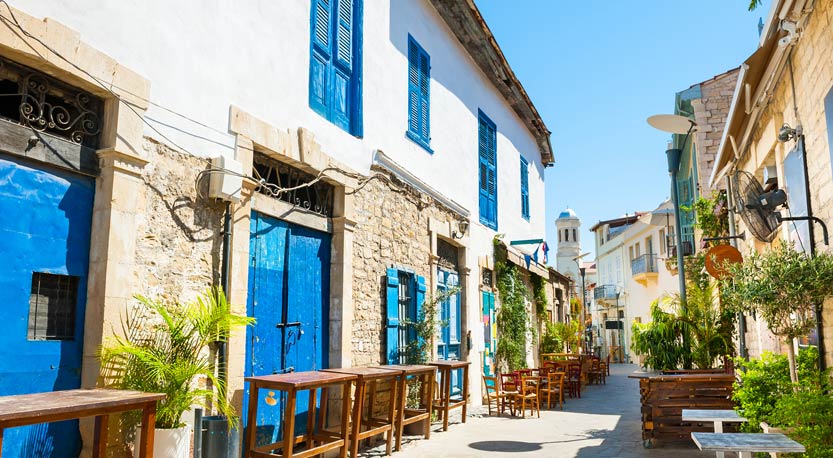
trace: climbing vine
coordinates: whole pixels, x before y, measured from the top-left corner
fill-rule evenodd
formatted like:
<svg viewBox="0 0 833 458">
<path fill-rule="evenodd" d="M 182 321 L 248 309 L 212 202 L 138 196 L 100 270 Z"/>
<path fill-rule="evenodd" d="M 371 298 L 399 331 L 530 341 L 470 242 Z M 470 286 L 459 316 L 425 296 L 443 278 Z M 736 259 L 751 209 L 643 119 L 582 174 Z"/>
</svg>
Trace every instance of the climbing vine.
<svg viewBox="0 0 833 458">
<path fill-rule="evenodd" d="M 495 264 L 500 306 L 497 316 L 498 343 L 495 353 L 495 365 L 502 372 L 515 370 L 526 367 L 526 355 L 527 335 L 534 332 L 526 305 L 531 295 L 517 266 L 507 262 L 505 250 L 501 250 L 496 238 L 495 248 L 496 258 Z"/>
<path fill-rule="evenodd" d="M 543 277 L 536 275 L 532 275 L 531 280 L 532 278 L 534 302 L 538 318 L 541 319 L 545 316 L 548 299 L 545 287 L 546 283 Z"/>
</svg>

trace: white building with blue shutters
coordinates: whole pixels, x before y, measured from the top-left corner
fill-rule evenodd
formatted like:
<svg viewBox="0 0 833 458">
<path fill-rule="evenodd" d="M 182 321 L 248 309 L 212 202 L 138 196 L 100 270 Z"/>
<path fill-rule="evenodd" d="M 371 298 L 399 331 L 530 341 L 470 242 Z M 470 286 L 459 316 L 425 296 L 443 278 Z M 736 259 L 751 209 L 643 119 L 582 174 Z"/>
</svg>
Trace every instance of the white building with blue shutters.
<svg viewBox="0 0 833 458">
<path fill-rule="evenodd" d="M 494 343 L 493 252 L 496 234 L 508 241 L 545 239 L 544 169 L 554 163 L 548 129 L 472 0 L 319 0 L 231 2 L 101 2 L 93 0 L 11 0 L 11 10 L 0 11 L 10 25 L 0 32 L 0 59 L 10 62 L 0 71 L 0 93 L 20 95 L 30 73 L 49 81 L 49 100 L 64 100 L 76 117 L 94 116 L 97 123 L 80 147 L 74 132 L 51 129 L 75 156 L 72 161 L 29 152 L 25 144 L 0 145 L 0 170 L 24 174 L 75 174 L 95 182 L 95 194 L 87 208 L 91 215 L 72 222 L 90 241 L 74 269 L 57 271 L 45 264 L 20 266 L 22 272 L 49 272 L 67 276 L 76 300 L 63 305 L 73 311 L 79 379 L 66 385 L 92 387 L 100 380 L 96 351 L 133 303 L 133 294 L 187 300 L 212 283 L 224 285 L 238 311 L 256 317 L 257 325 L 229 341 L 226 362 L 230 395 L 239 406 L 246 392 L 245 376 L 399 361 L 408 339 L 407 319 L 416 316 L 419 297 L 460 285 L 460 292 L 440 307 L 448 324 L 436 338 L 432 357 L 470 360 L 470 402 L 480 403 L 480 374 Z M 17 295 L 6 298 L 15 319 L 2 319 L 5 334 L 31 314 L 32 276 L 26 273 L 5 289 Z M 522 268 L 549 279 L 538 244 L 510 248 Z M 60 210 L 32 200 L 12 181 L 0 181 L 0 191 L 27 201 L 22 218 Z M 20 107 L 8 105 L 0 113 L 25 141 L 39 124 L 19 117 Z M 222 224 L 226 207 L 231 215 L 231 237 L 224 243 Z M 79 90 L 87 98 L 61 98 L 71 90 Z M 524 262 L 524 255 L 538 250 L 538 261 Z M 0 394 L 12 394 L 13 388 L 0 386 Z"/>
</svg>

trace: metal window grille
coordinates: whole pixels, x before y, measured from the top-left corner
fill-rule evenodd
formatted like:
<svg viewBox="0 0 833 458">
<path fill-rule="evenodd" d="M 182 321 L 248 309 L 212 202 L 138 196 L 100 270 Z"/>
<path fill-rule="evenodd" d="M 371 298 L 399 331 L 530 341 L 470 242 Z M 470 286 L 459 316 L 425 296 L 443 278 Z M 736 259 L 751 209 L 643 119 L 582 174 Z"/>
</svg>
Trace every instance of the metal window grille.
<svg viewBox="0 0 833 458">
<path fill-rule="evenodd" d="M 75 327 L 79 280 L 77 276 L 62 275 L 39 272 L 33 272 L 29 305 L 28 340 L 73 340 L 75 336 Z"/>
<path fill-rule="evenodd" d="M 334 199 L 334 186 L 322 180 L 313 183 L 307 186 L 302 186 L 315 180 L 314 176 L 286 164 L 282 163 L 263 154 L 255 152 L 253 158 L 253 166 L 258 175 L 270 186 L 262 186 L 258 188 L 259 192 L 268 196 L 273 197 L 308 211 L 326 217 L 331 217 L 333 213 Z M 290 188 L 298 188 L 293 190 L 284 192 L 280 190 Z"/>
<path fill-rule="evenodd" d="M 409 320 L 416 321 L 414 300 L 412 292 L 412 275 L 406 272 L 399 272 L 398 277 L 399 281 L 398 302 L 400 323 L 406 323 Z M 399 337 L 399 364 L 406 364 L 406 351 L 407 345 L 410 340 L 410 326 L 400 324 L 398 329 Z"/>
</svg>

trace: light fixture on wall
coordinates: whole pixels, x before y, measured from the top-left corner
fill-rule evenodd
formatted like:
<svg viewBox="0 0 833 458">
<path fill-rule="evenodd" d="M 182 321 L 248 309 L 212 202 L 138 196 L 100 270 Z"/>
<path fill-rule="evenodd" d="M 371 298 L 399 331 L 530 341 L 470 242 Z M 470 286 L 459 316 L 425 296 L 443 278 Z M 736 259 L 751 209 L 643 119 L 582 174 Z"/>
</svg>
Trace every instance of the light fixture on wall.
<svg viewBox="0 0 833 458">
<path fill-rule="evenodd" d="M 791 128 L 791 127 L 788 123 L 784 123 L 779 130 L 778 137 L 778 141 L 784 143 L 788 141 L 796 138 L 802 134 L 802 128 L 800 125 L 795 128 Z"/>
<path fill-rule="evenodd" d="M 462 219 L 457 222 L 457 230 L 452 231 L 452 237 L 455 239 L 462 239 L 465 235 L 469 227 L 469 223 L 466 219 Z"/>
</svg>

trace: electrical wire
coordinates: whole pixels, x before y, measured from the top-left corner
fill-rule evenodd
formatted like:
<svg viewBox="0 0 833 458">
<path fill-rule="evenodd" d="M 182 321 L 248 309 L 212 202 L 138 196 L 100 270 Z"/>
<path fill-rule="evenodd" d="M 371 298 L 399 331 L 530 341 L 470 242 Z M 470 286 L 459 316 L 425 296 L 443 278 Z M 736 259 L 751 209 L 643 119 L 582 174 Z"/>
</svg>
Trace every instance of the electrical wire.
<svg viewBox="0 0 833 458">
<path fill-rule="evenodd" d="M 367 176 L 345 170 L 338 167 L 329 166 L 321 170 L 315 178 L 309 182 L 289 188 L 283 188 L 264 179 L 243 174 L 223 168 L 214 167 L 198 172 L 194 184 L 198 197 L 202 197 L 200 190 L 200 181 L 211 174 L 221 173 L 239 177 L 257 184 L 259 189 L 266 194 L 279 199 L 284 193 L 312 186 L 324 178 L 326 172 L 333 171 L 357 181 L 357 186 L 345 194 L 355 194 L 371 182 L 375 180 L 383 182 L 389 189 L 407 196 L 408 200 L 417 205 L 420 210 L 431 204 L 420 197 L 413 197 L 416 193 L 395 184 L 387 176 L 377 173 Z M 17 19 L 11 6 L 6 0 L 0 0 L 8 11 L 10 18 L 0 13 L 0 21 L 10 29 L 18 29 L 24 36 L 33 40 L 53 54 L 74 68 L 88 77 L 130 110 L 138 118 L 155 133 L 174 147 L 195 157 L 200 157 L 173 140 L 162 132 L 134 108 L 133 104 L 125 100 L 107 84 L 91 73 L 66 57 L 39 38 L 26 30 Z M 204 123 L 120 88 L 116 85 L 111 85 L 151 105 L 218 133 L 224 135 L 228 134 Z M 196 134 L 181 130 L 184 133 L 203 140 L 210 141 Z M 237 145 L 234 147 L 253 152 L 258 152 L 253 148 L 248 148 Z M 40 55 L 31 44 L 27 43 L 42 60 L 47 60 L 44 56 Z M 21 37 L 22 41 L 27 41 Z"/>
<path fill-rule="evenodd" d="M 803 242 L 801 234 L 798 228 L 795 220 L 791 220 L 791 222 L 796 234 L 796 237 L 798 240 L 803 252 L 807 252 Z M 786 209 L 790 218 L 793 218 L 790 207 L 789 206 L 785 206 Z M 811 220 L 810 222 L 809 220 L 808 224 L 812 224 Z"/>
</svg>

